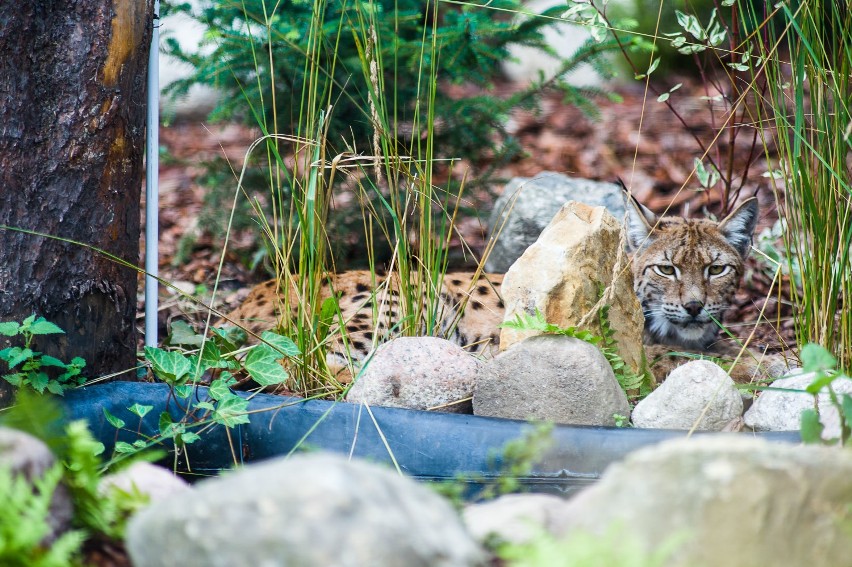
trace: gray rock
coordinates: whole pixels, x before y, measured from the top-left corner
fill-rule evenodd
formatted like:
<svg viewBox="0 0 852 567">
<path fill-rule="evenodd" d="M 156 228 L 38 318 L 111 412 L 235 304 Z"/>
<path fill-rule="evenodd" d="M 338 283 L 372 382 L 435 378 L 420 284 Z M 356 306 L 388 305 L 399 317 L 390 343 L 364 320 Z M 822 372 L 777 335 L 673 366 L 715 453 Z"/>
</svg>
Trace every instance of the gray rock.
<svg viewBox="0 0 852 567">
<path fill-rule="evenodd" d="M 558 423 L 584 425 L 615 425 L 614 414 L 629 416 L 630 408 L 627 398 L 617 381 L 609 364 L 596 347 L 578 339 L 552 335 L 545 335 L 527 339 L 505 351 L 486 363 L 476 381 L 473 403 L 474 415 L 522 419 L 550 420 Z"/>
<path fill-rule="evenodd" d="M 577 201 L 593 206 L 604 206 L 620 222 L 625 213 L 620 185 L 569 177 L 553 172 L 543 172 L 533 178 L 516 177 L 510 180 L 495 203 L 488 224 L 488 239 L 498 236 L 494 247 L 486 262 L 486 272 L 504 273 L 538 237 L 554 216 L 567 201 Z"/>
<path fill-rule="evenodd" d="M 146 462 L 138 462 L 119 472 L 103 477 L 100 486 L 101 491 L 107 491 L 113 488 L 129 493 L 137 491 L 148 496 L 150 502 L 164 500 L 176 494 L 190 489 L 189 484 L 169 470 Z"/>
<path fill-rule="evenodd" d="M 490 501 L 468 505 L 463 512 L 463 519 L 470 533 L 477 541 L 483 542 L 495 536 L 501 542 L 517 543 L 526 543 L 538 534 L 541 529 L 552 532 L 554 519 L 561 517 L 566 500 L 557 496 L 546 494 L 509 494 Z"/>
<path fill-rule="evenodd" d="M 457 514 L 445 500 L 425 487 L 386 468 L 333 455 L 314 453 L 252 465 L 232 474 L 199 483 L 193 489 L 147 507 L 132 518 L 128 526 L 126 542 L 134 567 L 230 567 L 234 566 L 341 567 L 460 567 L 484 564 L 484 555 L 465 530 Z"/>
<path fill-rule="evenodd" d="M 31 482 L 39 478 L 56 463 L 56 459 L 48 447 L 40 440 L 26 433 L 10 428 L 0 427 L 0 464 L 9 468 L 13 475 L 21 475 Z M 49 510 L 48 523 L 51 531 L 45 536 L 44 543 L 50 544 L 71 528 L 71 522 L 73 515 L 73 504 L 69 493 L 65 486 L 60 484 L 55 489 Z"/>
<path fill-rule="evenodd" d="M 781 567 L 833 567 L 851 564 L 852 548 L 848 527 L 852 521 L 852 481 L 852 453 L 831 448 L 772 443 L 739 435 L 719 434 L 673 440 L 631 453 L 624 461 L 608 468 L 601 481 L 568 501 L 557 529 L 561 534 L 576 534 L 587 530 L 600 535 L 619 525 L 649 552 L 669 546 L 675 551 L 662 565 L 666 567 L 749 567 L 771 565 Z"/>
<path fill-rule="evenodd" d="M 770 387 L 800 391 L 794 392 L 767 390 L 760 393 L 744 416 L 745 425 L 757 431 L 795 431 L 800 429 L 800 421 L 802 410 L 814 408 L 813 396 L 805 392 L 805 388 L 814 380 L 814 374 L 799 374 L 775 380 Z M 830 401 L 828 391 L 825 387 L 818 396 L 818 405 L 821 423 L 824 425 L 823 438 L 830 439 L 840 437 L 840 416 Z M 852 394 L 852 379 L 835 379 L 831 386 L 837 394 Z"/>
<path fill-rule="evenodd" d="M 442 411 L 460 413 L 470 413 L 474 383 L 482 362 L 459 346 L 446 340 L 433 337 L 399 337 L 381 345 L 375 352 L 347 394 L 346 400 L 350 402 L 363 402 L 373 405 L 425 410 L 429 408 L 437 408 Z"/>
<path fill-rule="evenodd" d="M 691 429 L 697 424 L 696 430 L 715 431 L 722 431 L 734 420 L 742 417 L 743 409 L 743 399 L 733 380 L 716 364 L 703 360 L 694 360 L 676 368 L 660 386 L 637 404 L 633 411 L 632 420 L 636 428 Z"/>
</svg>

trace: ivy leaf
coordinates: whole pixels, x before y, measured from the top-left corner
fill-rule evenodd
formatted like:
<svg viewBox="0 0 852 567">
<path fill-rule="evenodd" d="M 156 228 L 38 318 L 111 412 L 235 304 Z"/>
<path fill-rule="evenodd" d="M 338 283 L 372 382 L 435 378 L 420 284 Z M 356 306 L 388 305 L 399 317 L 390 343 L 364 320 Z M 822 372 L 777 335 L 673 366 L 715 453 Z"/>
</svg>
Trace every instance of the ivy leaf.
<svg viewBox="0 0 852 567">
<path fill-rule="evenodd" d="M 39 317 L 29 326 L 29 332 L 34 335 L 60 334 L 64 334 L 64 331 L 59 327 L 53 323 L 46 321 L 43 317 Z"/>
<path fill-rule="evenodd" d="M 7 322 L 0 322 L 0 335 L 11 337 L 18 335 L 20 330 L 20 324 L 14 321 Z"/>
<path fill-rule="evenodd" d="M 222 353 L 218 345 L 213 340 L 205 341 L 202 349 L 201 358 L 202 366 L 207 369 L 212 368 L 226 368 L 230 365 L 227 360 L 223 359 Z"/>
<path fill-rule="evenodd" d="M 249 352 L 244 362 L 244 367 L 255 382 L 262 386 L 268 386 L 280 384 L 284 382 L 289 378 L 289 374 L 284 369 L 279 362 L 281 356 L 269 346 L 261 344 L 256 347 Z"/>
<path fill-rule="evenodd" d="M 231 394 L 230 386 L 236 383 L 236 380 L 229 374 L 226 376 L 220 377 L 212 382 L 208 390 L 210 397 L 216 400 L 221 400 Z"/>
<path fill-rule="evenodd" d="M 208 411 L 215 411 L 215 406 L 209 402 L 197 402 L 194 407 L 198 409 L 202 409 Z"/>
<path fill-rule="evenodd" d="M 287 337 L 270 331 L 266 331 L 261 334 L 261 339 L 274 347 L 281 355 L 281 357 L 298 357 L 301 353 L 294 341 Z"/>
<path fill-rule="evenodd" d="M 154 374 L 159 378 L 171 385 L 175 385 L 186 379 L 188 375 L 192 370 L 192 364 L 184 355 L 176 351 L 166 351 L 155 347 L 145 346 L 145 357 L 151 363 Z"/>
<path fill-rule="evenodd" d="M 124 428 L 126 424 L 123 420 L 119 418 L 114 415 L 106 408 L 102 408 L 105 417 L 110 424 L 114 427 L 118 429 Z"/>
<path fill-rule="evenodd" d="M 133 405 L 127 408 L 130 412 L 138 416 L 138 417 L 143 418 L 149 413 L 153 406 L 147 405 L 142 405 L 135 402 Z"/>
<path fill-rule="evenodd" d="M 203 338 L 199 333 L 198 335 L 189 324 L 181 320 L 174 320 L 171 325 L 168 344 L 175 346 L 200 346 L 202 342 Z"/>
<path fill-rule="evenodd" d="M 190 444 L 195 442 L 201 439 L 199 435 L 193 432 L 185 432 L 180 435 L 180 441 L 185 444 Z"/>
<path fill-rule="evenodd" d="M 133 453 L 137 452 L 137 448 L 130 444 L 122 441 L 115 442 L 115 452 L 117 453 L 124 454 Z"/>
<path fill-rule="evenodd" d="M 182 399 L 187 399 L 192 393 L 193 389 L 193 385 L 175 385 L 174 388 L 174 392 L 176 396 Z"/>
<path fill-rule="evenodd" d="M 235 395 L 233 395 L 224 399 L 219 402 L 213 416 L 213 420 L 230 428 L 240 424 L 244 424 L 249 423 L 249 417 L 246 413 L 248 406 L 248 400 Z"/>
<path fill-rule="evenodd" d="M 237 350 L 239 346 L 245 343 L 247 339 L 247 335 L 245 331 L 237 327 L 229 327 L 225 329 L 211 328 L 212 338 L 223 354 L 229 354 Z"/>
<path fill-rule="evenodd" d="M 170 414 L 166 411 L 162 411 L 159 417 L 158 424 L 158 428 L 161 435 L 166 436 L 166 432 L 171 432 L 174 428 L 175 425 Z"/>
</svg>

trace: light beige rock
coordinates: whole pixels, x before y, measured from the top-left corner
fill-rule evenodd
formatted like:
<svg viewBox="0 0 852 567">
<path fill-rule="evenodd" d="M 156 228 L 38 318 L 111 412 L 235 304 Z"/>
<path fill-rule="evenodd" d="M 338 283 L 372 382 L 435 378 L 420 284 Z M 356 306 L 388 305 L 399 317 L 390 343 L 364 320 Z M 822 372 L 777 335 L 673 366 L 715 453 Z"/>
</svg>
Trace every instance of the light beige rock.
<svg viewBox="0 0 852 567">
<path fill-rule="evenodd" d="M 591 207 L 582 203 L 571 201 L 563 206 L 539 237 L 510 268 L 505 277 L 502 289 L 506 309 L 504 321 L 514 320 L 521 313 L 533 314 L 538 309 L 549 323 L 564 327 L 577 326 L 598 302 L 602 288 L 611 287 L 609 319 L 614 331 L 618 352 L 632 371 L 639 372 L 643 369 L 644 352 L 642 344 L 644 320 L 639 302 L 633 290 L 632 278 L 621 240 L 622 225 L 603 207 Z M 500 346 L 502 350 L 539 333 L 505 328 L 501 331 Z M 582 327 L 600 335 L 598 317 L 594 316 Z"/>
</svg>

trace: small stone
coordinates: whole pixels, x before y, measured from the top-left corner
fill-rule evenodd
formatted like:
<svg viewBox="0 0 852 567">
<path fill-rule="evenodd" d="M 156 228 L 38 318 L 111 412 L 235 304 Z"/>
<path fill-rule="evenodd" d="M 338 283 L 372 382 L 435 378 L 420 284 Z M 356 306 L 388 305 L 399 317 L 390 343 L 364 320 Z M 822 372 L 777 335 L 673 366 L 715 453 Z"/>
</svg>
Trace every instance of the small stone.
<svg viewBox="0 0 852 567">
<path fill-rule="evenodd" d="M 460 567 L 485 565 L 485 555 L 467 532 L 450 504 L 431 490 L 384 467 L 331 454 L 313 453 L 254 464 L 219 478 L 199 482 L 194 488 L 153 504 L 135 515 L 128 524 L 126 543 L 134 567 L 227 567 L 238 566 L 361 567 L 365 566 Z"/>
<path fill-rule="evenodd" d="M 552 531 L 553 518 L 559 516 L 561 509 L 566 505 L 566 500 L 557 496 L 546 494 L 509 494 L 490 501 L 468 505 L 463 512 L 463 518 L 468 530 L 477 541 L 483 543 L 492 538 L 496 537 L 502 542 L 518 544 L 527 542 L 535 537 L 541 530 Z"/>
<path fill-rule="evenodd" d="M 697 425 L 696 429 L 706 431 L 721 431 L 731 426 L 732 422 L 742 417 L 743 407 L 742 397 L 733 380 L 716 364 L 703 360 L 694 360 L 676 368 L 660 386 L 637 404 L 633 411 L 632 420 L 636 428 L 684 429 L 688 430 Z"/>
<path fill-rule="evenodd" d="M 146 462 L 137 462 L 127 468 L 116 473 L 105 476 L 101 482 L 100 487 L 101 491 L 107 491 L 114 487 L 124 492 L 129 493 L 139 492 L 148 496 L 150 502 L 167 499 L 176 494 L 190 489 L 189 484 L 169 470 Z"/>
<path fill-rule="evenodd" d="M 345 400 L 357 403 L 362 402 L 372 405 L 423 410 L 434 408 L 441 411 L 457 413 L 470 413 L 475 379 L 483 363 L 459 346 L 443 339 L 432 337 L 399 337 L 381 345 L 365 365 L 349 392 Z"/>
<path fill-rule="evenodd" d="M 799 373 L 773 381 L 770 387 L 795 391 L 785 391 L 765 390 L 757 396 L 752 406 L 744 415 L 745 425 L 757 431 L 799 431 L 801 426 L 801 412 L 807 409 L 814 409 L 814 396 L 804 391 L 813 381 L 815 377 L 813 373 Z M 823 388 L 817 397 L 821 423 L 825 426 L 821 437 L 825 439 L 839 438 L 840 434 L 840 416 L 830 400 L 827 388 Z M 852 380 L 845 378 L 837 378 L 832 383 L 832 388 L 836 394 L 852 394 Z"/>
<path fill-rule="evenodd" d="M 474 415 L 521 419 L 547 420 L 565 424 L 588 425 L 615 425 L 615 415 L 630 416 L 630 405 L 608 362 L 596 347 L 584 341 L 559 335 L 545 335 L 528 339 L 499 354 L 486 363 L 476 381 L 473 403 Z"/>
</svg>

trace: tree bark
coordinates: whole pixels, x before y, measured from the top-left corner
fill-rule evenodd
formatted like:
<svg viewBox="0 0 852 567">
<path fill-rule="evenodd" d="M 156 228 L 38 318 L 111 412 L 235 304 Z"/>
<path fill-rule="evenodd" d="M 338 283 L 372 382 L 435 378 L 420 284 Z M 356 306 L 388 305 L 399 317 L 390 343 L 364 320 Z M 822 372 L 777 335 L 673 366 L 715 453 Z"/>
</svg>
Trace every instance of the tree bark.
<svg viewBox="0 0 852 567">
<path fill-rule="evenodd" d="M 134 265 L 138 264 L 140 225 L 139 207 L 144 153 L 147 58 L 151 35 L 152 0 L 40 0 L 36 2 L 0 2 L 0 148 L 0 224 L 74 240 L 108 252 Z M 135 364 L 137 273 L 84 246 L 0 228 L 0 321 L 21 320 L 34 312 L 61 327 L 67 334 L 36 337 L 34 348 L 66 361 L 78 355 L 87 360 L 86 375 L 90 377 L 131 369 Z"/>
</svg>

